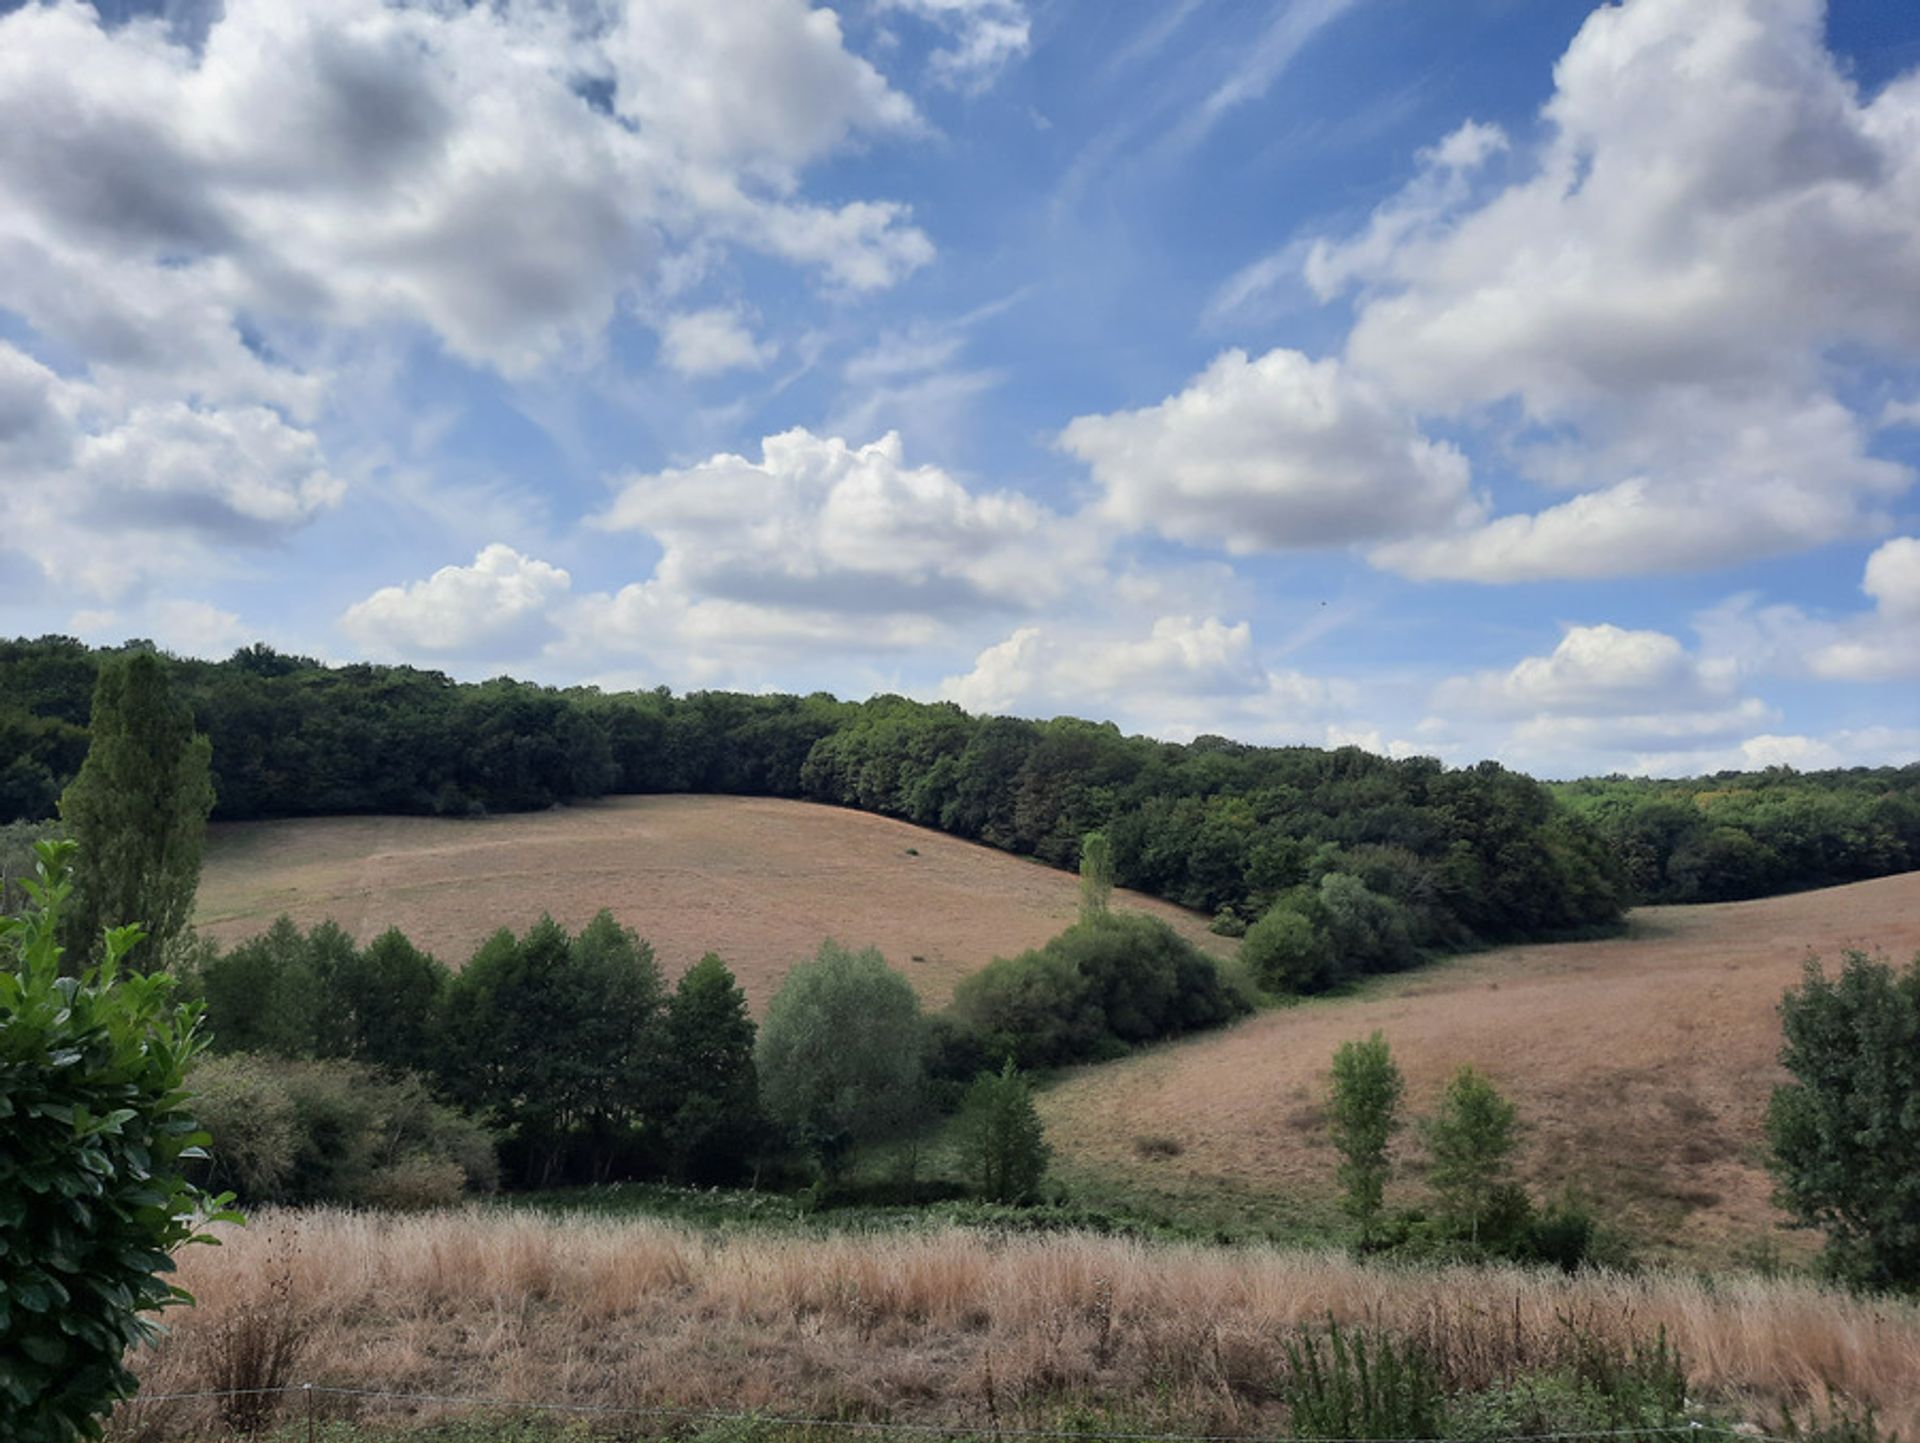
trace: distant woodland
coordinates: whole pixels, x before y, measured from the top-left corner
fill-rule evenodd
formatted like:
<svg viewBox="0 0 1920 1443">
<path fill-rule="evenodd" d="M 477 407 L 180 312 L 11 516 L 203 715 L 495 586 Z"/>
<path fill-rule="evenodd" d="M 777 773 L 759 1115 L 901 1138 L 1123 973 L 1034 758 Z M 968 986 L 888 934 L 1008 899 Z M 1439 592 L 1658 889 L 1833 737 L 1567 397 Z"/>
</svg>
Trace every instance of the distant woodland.
<svg viewBox="0 0 1920 1443">
<path fill-rule="evenodd" d="M 219 663 L 176 659 L 173 682 L 211 742 L 217 820 L 361 813 L 468 815 L 535 809 L 615 793 L 702 792 L 802 798 L 878 812 L 1070 868 L 1089 831 L 1110 839 L 1115 882 L 1216 914 L 1224 931 L 1261 917 L 1276 900 L 1344 873 L 1395 904 L 1421 948 L 1536 936 L 1612 923 L 1630 902 L 1717 900 L 1865 878 L 1920 867 L 1920 766 L 1801 774 L 1783 770 L 1672 782 L 1614 778 L 1548 786 L 1489 762 L 1453 770 L 1430 758 L 1391 760 L 1353 748 L 1257 747 L 1209 736 L 1184 745 L 1122 735 L 1111 723 L 970 716 L 956 706 L 883 695 L 856 704 L 828 696 L 553 689 L 500 678 L 472 685 L 412 667 L 323 664 L 254 645 Z M 0 822 L 47 818 L 86 754 L 88 714 L 101 652 L 66 637 L 0 642 Z"/>
</svg>

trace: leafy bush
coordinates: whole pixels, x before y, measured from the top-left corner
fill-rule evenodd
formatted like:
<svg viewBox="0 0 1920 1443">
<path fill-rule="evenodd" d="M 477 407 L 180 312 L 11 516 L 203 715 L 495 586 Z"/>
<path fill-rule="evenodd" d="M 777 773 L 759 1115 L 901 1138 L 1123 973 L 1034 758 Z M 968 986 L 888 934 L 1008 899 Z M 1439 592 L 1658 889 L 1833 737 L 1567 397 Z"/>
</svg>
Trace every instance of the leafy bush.
<svg viewBox="0 0 1920 1443">
<path fill-rule="evenodd" d="M 342 1061 L 294 1061 L 241 1054 L 204 1058 L 188 1080 L 211 1139 L 207 1169 L 210 1180 L 254 1201 L 419 1206 L 451 1203 L 464 1191 L 492 1191 L 499 1179 L 492 1141 L 480 1125 L 432 1099 L 418 1077 L 384 1075 L 361 1064 Z"/>
<path fill-rule="evenodd" d="M 97 1416 L 137 1386 L 122 1361 L 129 1349 L 158 1331 L 147 1314 L 190 1299 L 164 1281 L 174 1250 L 203 1238 L 195 1229 L 200 1217 L 234 1218 L 189 1181 L 182 1170 L 201 1139 L 181 1080 L 199 1049 L 196 1009 L 171 1002 L 169 977 L 120 975 L 121 961 L 141 935 L 134 926 L 108 932 L 101 963 L 62 977 L 60 935 L 75 845 L 42 843 L 25 913 L 0 917 L 0 1090 L 0 1392 L 0 1435 L 14 1443 L 55 1443 L 95 1433 Z"/>
<path fill-rule="evenodd" d="M 990 1063 L 1012 1058 L 1023 1069 L 1049 1067 L 1119 1055 L 1129 1046 L 1217 1026 L 1252 1009 L 1249 1001 L 1217 964 L 1157 918 L 1128 913 L 1107 915 L 1068 928 L 1039 949 L 996 961 L 958 984 L 952 1008 L 953 1018 L 976 1035 Z"/>
</svg>

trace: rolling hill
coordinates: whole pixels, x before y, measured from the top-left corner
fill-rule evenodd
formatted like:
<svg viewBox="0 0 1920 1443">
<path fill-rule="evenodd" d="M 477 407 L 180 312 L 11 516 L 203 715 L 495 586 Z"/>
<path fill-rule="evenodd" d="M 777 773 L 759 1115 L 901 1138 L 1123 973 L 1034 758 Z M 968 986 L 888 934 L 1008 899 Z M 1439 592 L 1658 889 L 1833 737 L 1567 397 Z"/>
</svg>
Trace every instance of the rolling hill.
<svg viewBox="0 0 1920 1443">
<path fill-rule="evenodd" d="M 263 930 L 282 912 L 306 926 L 331 917 L 364 942 L 391 924 L 456 968 L 501 925 L 521 931 L 545 912 L 576 929 L 603 906 L 653 944 L 670 978 L 712 949 L 732 967 L 756 1009 L 764 1006 L 788 968 L 830 936 L 850 946 L 873 945 L 912 979 L 929 1005 L 943 1004 L 959 979 L 993 959 L 1039 944 L 1075 920 L 1077 878 L 1015 856 L 890 819 L 823 805 L 767 798 L 666 795 L 633 797 L 480 820 L 356 817 L 218 824 L 211 829 L 195 921 L 202 933 L 228 945 Z M 1208 933 L 1203 919 L 1162 901 L 1122 891 L 1114 905 L 1163 917 L 1185 935 L 1222 953 L 1235 945 Z"/>
<path fill-rule="evenodd" d="M 1325 1136 L 1321 1108 L 1331 1056 L 1340 1042 L 1383 1030 L 1408 1078 L 1408 1111 L 1428 1111 L 1453 1066 L 1472 1061 L 1518 1102 L 1528 1127 L 1520 1164 L 1524 1181 L 1549 1194 L 1570 1183 L 1590 1192 L 1606 1214 L 1685 1256 L 1722 1256 L 1756 1244 L 1777 1220 L 1762 1159 L 1762 1119 L 1768 1092 L 1779 1078 L 1776 1003 L 1812 954 L 1837 962 L 1843 949 L 1858 948 L 1902 962 L 1920 949 L 1920 873 L 1750 902 L 1639 909 L 1625 936 L 1608 940 L 1503 948 L 1380 981 L 1359 995 L 1264 1012 L 1232 1028 L 1074 1074 L 1044 1094 L 1040 1104 L 1061 1172 L 1071 1181 L 1128 1190 L 1182 1210 L 1267 1218 L 1331 1207 L 1335 1158 Z M 1411 1203 L 1419 1188 L 1401 1181 L 1389 1201 Z M 1404 1135 L 1401 1156 L 1417 1159 L 1418 1144 Z"/>
</svg>

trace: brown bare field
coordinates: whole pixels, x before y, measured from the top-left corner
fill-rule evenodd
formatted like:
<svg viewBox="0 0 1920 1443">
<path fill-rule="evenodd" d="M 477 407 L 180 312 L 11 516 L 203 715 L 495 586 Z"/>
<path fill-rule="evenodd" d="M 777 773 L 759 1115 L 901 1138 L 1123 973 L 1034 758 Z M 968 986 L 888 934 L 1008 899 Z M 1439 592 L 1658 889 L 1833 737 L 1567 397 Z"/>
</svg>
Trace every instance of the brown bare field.
<svg viewBox="0 0 1920 1443">
<path fill-rule="evenodd" d="M 1078 879 L 1048 867 L 899 821 L 833 807 L 777 799 L 673 795 L 621 798 L 544 812 L 471 820 L 400 817 L 344 817 L 218 825 L 211 830 L 195 921 L 201 933 L 228 944 L 264 930 L 282 912 L 307 926 L 331 917 L 364 943 L 391 924 L 456 968 L 502 925 L 522 931 L 545 912 L 576 929 L 603 906 L 651 942 L 670 978 L 712 949 L 734 970 L 756 1010 L 763 1008 L 789 967 L 830 937 L 853 947 L 876 946 L 935 1006 L 947 1000 L 958 980 L 994 958 L 1038 945 L 1075 920 Z M 1159 915 L 1195 941 L 1225 952 L 1233 946 L 1206 932 L 1205 919 L 1156 899 L 1118 891 L 1114 905 Z"/>
<path fill-rule="evenodd" d="M 1433 1345 L 1453 1385 L 1467 1390 L 1564 1356 L 1571 1330 L 1614 1343 L 1664 1330 L 1691 1370 L 1691 1394 L 1765 1425 L 1777 1423 L 1779 1406 L 1838 1392 L 1877 1409 L 1882 1423 L 1910 1437 L 1920 1424 L 1920 1308 L 1847 1296 L 1808 1282 L 1676 1275 L 1365 1267 L 1330 1252 L 1155 1246 L 1075 1234 L 1033 1239 L 956 1231 L 832 1237 L 703 1234 L 648 1220 L 606 1221 L 481 1210 L 408 1216 L 326 1210 L 261 1214 L 246 1230 L 224 1229 L 225 1247 L 186 1249 L 178 1279 L 200 1302 L 171 1316 L 172 1333 L 133 1360 L 148 1396 L 220 1386 L 222 1366 L 279 1317 L 300 1345 L 284 1381 L 332 1387 L 618 1407 L 664 1406 L 935 1423 L 981 1430 L 1047 1425 L 1064 1405 L 1093 1403 L 1137 1422 L 1190 1434 L 1271 1430 L 1285 1345 L 1298 1327 L 1337 1319 L 1420 1336 Z M 190 1402 L 123 1409 L 117 1436 L 152 1439 L 216 1436 L 211 1403 Z M 363 1411 L 376 1405 L 328 1396 L 328 1410 Z"/>
<path fill-rule="evenodd" d="M 1903 962 L 1920 950 L 1920 873 L 1752 902 L 1638 910 L 1626 936 L 1610 940 L 1504 948 L 1380 982 L 1361 995 L 1263 1013 L 1229 1030 L 1079 1073 L 1039 1099 L 1050 1137 L 1068 1177 L 1117 1182 L 1176 1205 L 1237 1199 L 1251 1208 L 1274 1198 L 1330 1200 L 1335 1157 L 1326 1140 L 1320 1106 L 1333 1051 L 1344 1041 L 1382 1030 L 1408 1079 L 1408 1110 L 1428 1110 L 1453 1067 L 1471 1061 L 1517 1101 L 1529 1130 L 1520 1158 L 1522 1179 L 1547 1194 L 1571 1183 L 1593 1193 L 1603 1212 L 1651 1245 L 1685 1257 L 1724 1258 L 1757 1242 L 1778 1222 L 1762 1160 L 1762 1118 L 1768 1093 L 1779 1079 L 1777 1001 L 1813 953 L 1836 965 L 1843 949 L 1857 948 Z M 1414 1202 L 1418 1188 L 1399 1182 L 1390 1201 Z M 1789 1254 L 1812 1244 L 1797 1232 L 1783 1240 Z M 1400 1144 L 1404 1159 L 1418 1159 L 1410 1136 Z"/>
</svg>

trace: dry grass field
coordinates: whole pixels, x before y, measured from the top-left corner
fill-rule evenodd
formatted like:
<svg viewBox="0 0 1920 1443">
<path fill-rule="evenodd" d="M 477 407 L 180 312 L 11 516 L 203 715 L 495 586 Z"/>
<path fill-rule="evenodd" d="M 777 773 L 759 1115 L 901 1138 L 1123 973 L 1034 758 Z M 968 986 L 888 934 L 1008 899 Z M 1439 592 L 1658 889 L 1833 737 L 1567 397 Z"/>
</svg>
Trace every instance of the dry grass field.
<svg viewBox="0 0 1920 1443">
<path fill-rule="evenodd" d="M 1199 1434 L 1270 1430 L 1285 1345 L 1296 1328 L 1333 1318 L 1421 1336 L 1434 1344 L 1456 1386 L 1481 1387 L 1562 1355 L 1573 1331 L 1616 1342 L 1665 1330 L 1690 1369 L 1691 1395 L 1770 1427 L 1781 1406 L 1836 1390 L 1877 1409 L 1882 1423 L 1911 1438 L 1920 1423 L 1920 1309 L 1846 1296 L 1809 1283 L 1691 1276 L 1360 1267 L 1333 1253 L 1153 1246 L 1085 1236 L 1013 1238 L 958 1231 L 822 1238 L 704 1235 L 649 1221 L 605 1222 L 479 1210 L 408 1216 L 329 1211 L 265 1214 L 217 1247 L 186 1250 L 178 1279 L 200 1303 L 173 1316 L 170 1336 L 134 1360 L 148 1395 L 232 1385 L 228 1364 L 282 1321 L 298 1347 L 283 1380 L 335 1387 L 624 1407 L 664 1405 L 802 1416 L 935 1422 L 990 1431 L 1051 1423 L 1068 1401 L 1106 1408 L 1135 1423 Z M 118 1438 L 218 1437 L 210 1403 L 123 1409 Z M 367 1410 L 371 1403 L 327 1398 L 327 1408 Z"/>
<path fill-rule="evenodd" d="M 1264 1013 L 1229 1030 L 1077 1074 L 1040 1099 L 1050 1136 L 1068 1176 L 1123 1184 L 1174 1205 L 1329 1196 L 1335 1159 L 1325 1137 L 1320 1105 L 1333 1050 L 1343 1041 L 1382 1029 L 1409 1080 L 1409 1111 L 1428 1110 L 1452 1067 L 1472 1061 L 1518 1102 L 1530 1130 L 1523 1148 L 1522 1177 L 1549 1194 L 1570 1183 L 1592 1191 L 1605 1212 L 1651 1243 L 1691 1258 L 1723 1258 L 1762 1239 L 1776 1220 L 1761 1159 L 1763 1109 L 1779 1073 L 1776 1003 L 1812 952 L 1837 965 L 1842 950 L 1855 947 L 1903 962 L 1920 950 L 1920 873 L 1839 888 L 1742 903 L 1640 910 L 1618 939 L 1500 949 L 1382 982 L 1361 995 Z M 1789 1253 L 1808 1241 L 1796 1233 L 1784 1240 Z M 1417 1191 L 1401 1183 L 1397 1200 L 1412 1202 Z"/>
<path fill-rule="evenodd" d="M 874 945 L 935 1005 L 945 1002 L 957 980 L 996 957 L 1038 945 L 1075 919 L 1078 881 L 1054 869 L 901 822 L 844 809 L 776 799 L 675 795 L 621 798 L 540 813 L 471 820 L 395 817 L 348 817 L 219 825 L 211 830 L 195 923 L 204 934 L 228 944 L 263 930 L 282 912 L 306 926 L 331 917 L 364 942 L 391 924 L 456 968 L 497 927 L 526 928 L 544 911 L 575 929 L 604 906 L 650 941 L 671 978 L 711 949 L 732 966 L 756 1009 L 764 1006 L 788 968 L 829 936 L 854 947 Z M 1206 932 L 1204 919 L 1152 898 L 1122 892 L 1115 905 L 1158 914 L 1194 940 L 1223 951 L 1233 946 Z"/>
</svg>

